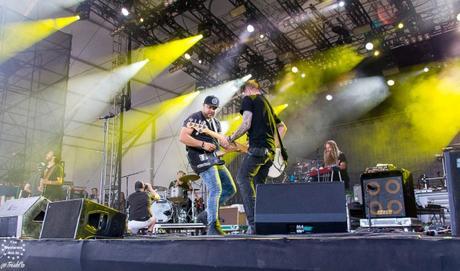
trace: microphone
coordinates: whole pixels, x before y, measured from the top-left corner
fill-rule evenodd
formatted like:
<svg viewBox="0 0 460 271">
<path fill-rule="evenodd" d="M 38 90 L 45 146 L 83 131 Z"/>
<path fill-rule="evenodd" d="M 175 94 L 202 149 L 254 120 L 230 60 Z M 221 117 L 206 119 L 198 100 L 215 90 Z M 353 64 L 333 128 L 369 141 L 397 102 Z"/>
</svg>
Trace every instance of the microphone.
<svg viewBox="0 0 460 271">
<path fill-rule="evenodd" d="M 101 116 L 97 118 L 98 120 L 109 119 L 115 117 L 115 114 L 111 112 L 108 112 L 110 113 L 104 116 Z"/>
<path fill-rule="evenodd" d="M 367 189 L 373 191 L 377 190 L 378 188 L 379 187 L 373 184 L 368 183 L 367 185 Z"/>
</svg>

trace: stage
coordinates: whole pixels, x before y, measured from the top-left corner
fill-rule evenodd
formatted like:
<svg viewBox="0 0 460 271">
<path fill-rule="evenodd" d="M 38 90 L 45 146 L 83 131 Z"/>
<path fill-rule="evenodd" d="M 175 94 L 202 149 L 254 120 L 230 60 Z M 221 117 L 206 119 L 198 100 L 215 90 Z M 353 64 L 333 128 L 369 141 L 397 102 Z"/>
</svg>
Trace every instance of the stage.
<svg viewBox="0 0 460 271">
<path fill-rule="evenodd" d="M 257 236 L 235 235 L 219 237 L 167 235 L 139 237 L 128 237 L 123 239 L 89 240 L 21 240 L 6 238 L 0 239 L 2 245 L 1 270 L 57 270 L 61 271 L 92 270 L 188 270 L 338 270 L 458 270 L 460 266 L 460 239 L 448 237 L 430 237 L 422 234 L 406 233 L 347 233 L 345 234 L 284 235 Z"/>
</svg>

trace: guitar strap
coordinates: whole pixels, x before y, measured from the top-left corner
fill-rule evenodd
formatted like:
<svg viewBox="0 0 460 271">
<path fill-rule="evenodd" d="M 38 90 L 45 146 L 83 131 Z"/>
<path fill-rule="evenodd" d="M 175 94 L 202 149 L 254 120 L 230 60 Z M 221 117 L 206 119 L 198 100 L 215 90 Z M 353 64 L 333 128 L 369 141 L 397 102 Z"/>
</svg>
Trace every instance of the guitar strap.
<svg viewBox="0 0 460 271">
<path fill-rule="evenodd" d="M 282 141 L 281 137 L 277 128 L 277 125 L 275 121 L 275 113 L 271 105 L 268 100 L 267 100 L 265 96 L 261 95 L 261 96 L 265 101 L 268 105 L 270 109 L 270 111 L 272 115 L 275 129 L 277 137 L 278 137 L 279 142 L 281 150 L 281 154 L 286 163 L 287 163 L 288 159 L 287 152 L 286 152 L 284 147 Z"/>
</svg>

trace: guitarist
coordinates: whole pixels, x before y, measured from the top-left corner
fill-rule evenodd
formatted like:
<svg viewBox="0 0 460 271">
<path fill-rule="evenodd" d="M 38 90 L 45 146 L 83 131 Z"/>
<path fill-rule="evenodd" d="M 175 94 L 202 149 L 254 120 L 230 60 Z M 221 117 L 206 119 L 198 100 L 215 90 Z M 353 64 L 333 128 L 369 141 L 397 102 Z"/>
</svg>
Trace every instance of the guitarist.
<svg viewBox="0 0 460 271">
<path fill-rule="evenodd" d="M 45 157 L 46 161 L 46 166 L 43 171 L 41 176 L 40 183 L 38 190 L 47 198 L 52 201 L 65 199 L 65 194 L 62 188 L 63 181 L 64 175 L 64 170 L 60 162 L 60 158 L 56 155 L 54 151 L 47 152 Z"/>
<path fill-rule="evenodd" d="M 198 174 L 206 185 L 209 193 L 206 206 L 207 208 L 208 235 L 223 235 L 218 219 L 218 213 L 219 205 L 224 203 L 236 193 L 236 186 L 230 173 L 224 164 L 224 162 L 218 158 L 216 154 L 219 144 L 218 140 L 204 133 L 200 133 L 187 125 L 191 122 L 206 124 L 209 129 L 220 134 L 221 130 L 220 122 L 214 118 L 216 110 L 219 105 L 219 101 L 217 97 L 213 96 L 207 96 L 204 101 L 202 110 L 194 113 L 187 118 L 184 122 L 180 134 L 180 141 L 186 145 L 187 155 L 190 164 L 195 173 Z"/>
<path fill-rule="evenodd" d="M 276 147 L 287 131 L 287 127 L 276 115 L 267 99 L 263 96 L 259 84 L 254 80 L 248 80 L 242 87 L 243 97 L 240 112 L 243 116 L 243 120 L 241 126 L 231 135 L 222 142 L 224 148 L 247 132 L 249 141 L 249 150 L 240 167 L 237 176 L 237 182 L 250 228 L 248 234 L 255 234 L 254 221 L 254 209 L 256 193 L 255 185 L 264 183 L 273 162 Z"/>
</svg>

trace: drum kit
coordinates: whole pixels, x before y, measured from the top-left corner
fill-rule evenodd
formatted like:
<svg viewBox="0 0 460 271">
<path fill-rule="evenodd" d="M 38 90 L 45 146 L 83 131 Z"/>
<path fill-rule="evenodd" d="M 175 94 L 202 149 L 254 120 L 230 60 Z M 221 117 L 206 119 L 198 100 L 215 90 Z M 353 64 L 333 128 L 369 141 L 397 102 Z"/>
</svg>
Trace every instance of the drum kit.
<svg viewBox="0 0 460 271">
<path fill-rule="evenodd" d="M 151 207 L 151 211 L 155 216 L 158 223 L 182 223 L 195 222 L 197 213 L 202 209 L 202 206 L 197 206 L 197 202 L 202 202 L 203 194 L 202 184 L 196 181 L 201 178 L 197 175 L 192 174 L 183 176 L 179 179 L 183 186 L 192 188 L 188 190 L 180 186 L 173 186 L 168 189 L 168 188 L 161 186 L 153 186 L 152 188 L 157 191 L 160 197 L 160 200 L 153 202 Z M 188 192 L 191 192 L 191 204 L 189 203 Z M 196 198 L 197 194 L 199 198 Z"/>
</svg>

